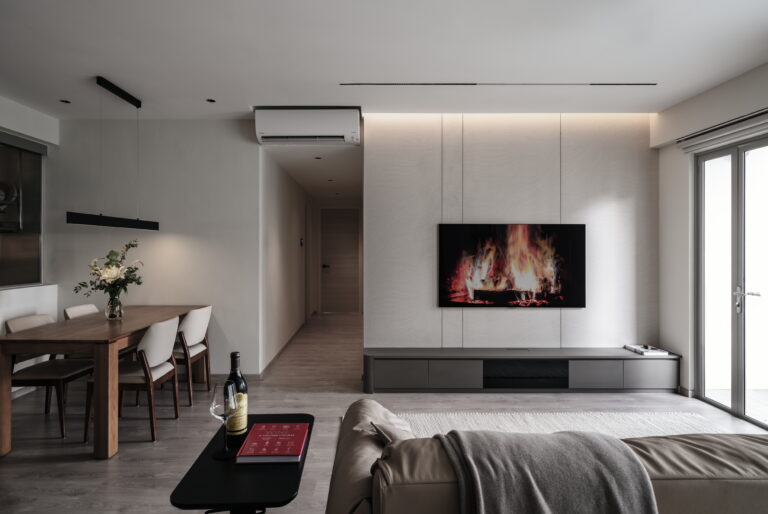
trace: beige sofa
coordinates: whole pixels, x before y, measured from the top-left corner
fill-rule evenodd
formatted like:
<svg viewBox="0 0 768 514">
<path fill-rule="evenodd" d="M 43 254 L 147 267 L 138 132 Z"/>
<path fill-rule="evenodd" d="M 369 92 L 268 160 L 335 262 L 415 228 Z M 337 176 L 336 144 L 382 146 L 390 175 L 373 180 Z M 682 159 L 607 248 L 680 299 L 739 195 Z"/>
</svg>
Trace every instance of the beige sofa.
<svg viewBox="0 0 768 514">
<path fill-rule="evenodd" d="M 459 514 L 458 489 L 453 469 L 438 440 L 430 438 L 413 438 L 407 424 L 375 401 L 366 399 L 351 404 L 342 422 L 332 476 L 326 514 Z M 732 514 L 768 512 L 768 435 L 720 435 L 696 434 L 691 435 L 636 438 L 623 441 L 637 454 L 649 473 L 660 514 Z M 372 420 L 379 427 L 378 433 L 371 425 Z"/>
</svg>

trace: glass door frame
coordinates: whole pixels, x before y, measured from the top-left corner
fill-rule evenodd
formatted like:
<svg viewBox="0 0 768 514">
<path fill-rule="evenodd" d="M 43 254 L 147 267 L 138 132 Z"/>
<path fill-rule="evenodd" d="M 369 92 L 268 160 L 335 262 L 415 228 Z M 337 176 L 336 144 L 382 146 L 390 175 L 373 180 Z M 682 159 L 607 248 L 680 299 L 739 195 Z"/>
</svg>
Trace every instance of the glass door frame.
<svg viewBox="0 0 768 514">
<path fill-rule="evenodd" d="M 746 415 L 746 396 L 745 336 L 744 295 L 740 298 L 736 295 L 736 291 L 745 292 L 745 195 L 744 187 L 745 173 L 745 152 L 768 145 L 768 137 L 763 135 L 737 143 L 695 154 L 694 159 L 694 217 L 695 279 L 694 284 L 695 306 L 694 320 L 695 350 L 695 397 L 763 428 L 768 429 L 768 425 Z M 731 368 L 731 407 L 706 397 L 704 310 L 704 181 L 703 174 L 705 161 L 731 155 L 732 195 L 731 238 L 732 264 L 731 277 L 733 295 L 731 303 L 731 345 L 732 349 Z M 736 300 L 741 302 L 742 310 L 737 313 Z"/>
</svg>

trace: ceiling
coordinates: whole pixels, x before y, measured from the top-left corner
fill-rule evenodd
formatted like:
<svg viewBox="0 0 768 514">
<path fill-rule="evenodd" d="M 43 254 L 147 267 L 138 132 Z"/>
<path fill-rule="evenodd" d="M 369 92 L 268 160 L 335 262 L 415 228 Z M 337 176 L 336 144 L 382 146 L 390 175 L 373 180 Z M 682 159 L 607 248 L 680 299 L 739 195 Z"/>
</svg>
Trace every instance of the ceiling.
<svg viewBox="0 0 768 514">
<path fill-rule="evenodd" d="M 362 200 L 363 146 L 347 145 L 266 145 L 265 150 L 280 167 L 289 174 L 311 195 L 323 204 L 342 203 Z"/>
<path fill-rule="evenodd" d="M 144 100 L 143 118 L 248 118 L 252 105 L 353 105 L 369 112 L 657 112 L 761 64 L 768 58 L 768 3 L 764 0 L 737 0 L 730 2 L 703 2 L 699 0 L 553 0 L 539 1 L 391 0 L 384 2 L 349 0 L 310 2 L 299 0 L 129 0 L 0 0 L 0 94 L 62 119 L 99 117 L 99 94 L 92 78 L 100 73 Z M 656 86 L 339 86 L 341 82 L 656 82 Z M 126 118 L 135 115 L 130 108 L 103 114 Z"/>
</svg>

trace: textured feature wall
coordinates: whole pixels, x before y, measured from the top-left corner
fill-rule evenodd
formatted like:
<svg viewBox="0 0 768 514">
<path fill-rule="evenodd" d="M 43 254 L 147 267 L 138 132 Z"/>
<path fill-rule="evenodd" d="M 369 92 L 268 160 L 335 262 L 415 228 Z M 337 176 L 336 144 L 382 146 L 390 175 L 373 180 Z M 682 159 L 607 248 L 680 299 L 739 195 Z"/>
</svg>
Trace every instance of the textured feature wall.
<svg viewBox="0 0 768 514">
<path fill-rule="evenodd" d="M 378 114 L 366 116 L 364 199 L 365 247 L 365 347 L 503 347 L 616 346 L 639 342 L 656 342 L 658 335 L 658 179 L 656 150 L 649 149 L 649 120 L 646 114 L 433 114 L 412 115 Z M 462 309 L 437 307 L 437 224 L 442 223 L 585 223 L 587 228 L 587 308 L 581 309 Z"/>
</svg>

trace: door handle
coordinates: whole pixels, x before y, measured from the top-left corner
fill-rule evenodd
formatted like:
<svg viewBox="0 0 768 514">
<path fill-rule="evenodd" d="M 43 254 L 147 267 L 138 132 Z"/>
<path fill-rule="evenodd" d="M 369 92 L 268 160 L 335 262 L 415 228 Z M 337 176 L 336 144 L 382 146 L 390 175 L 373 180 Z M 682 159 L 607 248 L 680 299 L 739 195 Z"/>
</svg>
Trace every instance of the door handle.
<svg viewBox="0 0 768 514">
<path fill-rule="evenodd" d="M 737 286 L 736 290 L 731 294 L 736 298 L 735 303 L 736 313 L 741 315 L 743 306 L 742 303 L 743 299 L 747 296 L 760 297 L 762 296 L 760 292 L 743 292 L 741 286 Z"/>
</svg>

